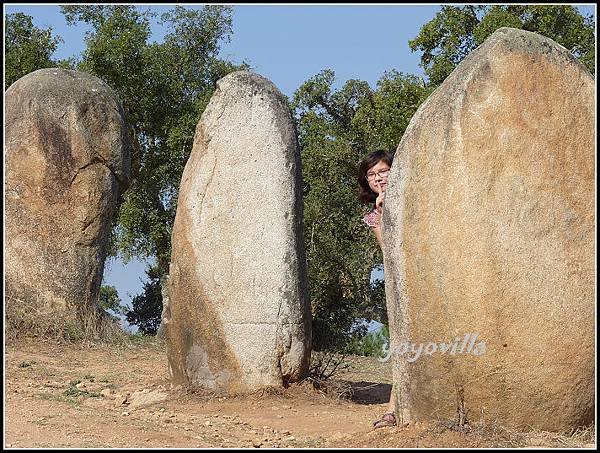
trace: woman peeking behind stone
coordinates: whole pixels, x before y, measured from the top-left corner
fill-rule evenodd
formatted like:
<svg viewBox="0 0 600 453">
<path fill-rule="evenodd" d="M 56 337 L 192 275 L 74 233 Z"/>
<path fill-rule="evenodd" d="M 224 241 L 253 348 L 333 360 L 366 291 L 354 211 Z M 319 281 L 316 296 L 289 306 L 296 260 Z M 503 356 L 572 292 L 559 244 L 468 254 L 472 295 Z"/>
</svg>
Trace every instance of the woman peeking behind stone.
<svg viewBox="0 0 600 453">
<path fill-rule="evenodd" d="M 372 207 L 371 211 L 364 216 L 363 220 L 372 230 L 377 240 L 382 251 L 383 251 L 383 242 L 381 228 L 381 213 L 387 187 L 388 176 L 392 163 L 393 158 L 387 151 L 379 150 L 370 153 L 364 157 L 359 166 L 358 178 L 359 188 L 359 198 L 366 204 Z M 373 427 L 377 428 L 396 425 L 396 421 L 394 413 L 395 409 L 394 393 L 392 391 L 386 414 L 385 412 L 380 419 L 374 422 Z"/>
<path fill-rule="evenodd" d="M 371 211 L 364 216 L 363 220 L 373 231 L 382 250 L 383 250 L 383 244 L 380 224 L 381 220 L 382 205 L 385 197 L 388 177 L 392 162 L 392 156 L 385 151 L 379 150 L 371 153 L 364 157 L 359 166 L 359 173 L 358 177 L 359 189 L 359 197 L 364 203 L 372 206 Z"/>
</svg>

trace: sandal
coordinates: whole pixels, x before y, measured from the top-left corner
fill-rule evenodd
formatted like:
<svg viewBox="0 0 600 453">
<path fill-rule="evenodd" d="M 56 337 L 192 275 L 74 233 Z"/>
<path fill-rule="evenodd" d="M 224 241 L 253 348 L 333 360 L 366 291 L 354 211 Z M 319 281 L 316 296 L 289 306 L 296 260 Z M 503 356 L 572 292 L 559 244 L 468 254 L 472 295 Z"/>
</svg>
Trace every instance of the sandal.
<svg viewBox="0 0 600 453">
<path fill-rule="evenodd" d="M 380 419 L 376 420 L 373 424 L 374 429 L 391 426 L 395 426 L 396 424 L 396 420 L 395 416 L 393 412 L 386 412 L 388 413 L 384 413 Z"/>
</svg>

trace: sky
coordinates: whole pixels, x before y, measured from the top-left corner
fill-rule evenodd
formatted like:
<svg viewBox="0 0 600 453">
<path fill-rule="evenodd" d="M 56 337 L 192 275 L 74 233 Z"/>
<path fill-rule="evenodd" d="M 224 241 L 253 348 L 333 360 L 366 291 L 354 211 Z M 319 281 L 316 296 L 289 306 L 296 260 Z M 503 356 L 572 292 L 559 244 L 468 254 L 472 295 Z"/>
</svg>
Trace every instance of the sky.
<svg viewBox="0 0 600 453">
<path fill-rule="evenodd" d="M 340 88 L 349 78 L 367 81 L 373 89 L 385 71 L 393 70 L 423 76 L 419 52 L 411 52 L 408 42 L 416 37 L 422 26 L 433 18 L 441 8 L 440 4 L 390 4 L 372 5 L 360 4 L 264 5 L 233 4 L 233 32 L 230 43 L 222 43 L 220 57 L 236 63 L 247 62 L 255 72 L 272 81 L 289 98 L 301 84 L 324 69 L 332 69 L 337 77 L 333 88 Z M 85 34 L 89 29 L 85 26 L 67 26 L 58 4 L 4 4 L 4 14 L 22 12 L 32 17 L 34 25 L 41 28 L 52 27 L 53 33 L 64 39 L 53 56 L 54 60 L 79 55 L 85 48 Z M 128 305 L 132 297 L 142 291 L 146 263 L 136 260 L 125 265 L 119 259 L 106 261 L 103 284 L 115 285 L 123 302 Z M 150 7 L 159 14 L 173 8 L 173 4 L 153 5 L 137 4 L 142 9 Z M 151 26 L 153 40 L 161 41 L 165 31 L 156 21 Z M 595 14 L 595 4 L 580 7 L 582 14 Z M 188 8 L 200 8 L 202 5 L 181 4 Z"/>
<path fill-rule="evenodd" d="M 306 80 L 324 69 L 334 69 L 339 85 L 350 79 L 357 78 L 369 82 L 373 87 L 385 70 L 393 69 L 414 74 L 422 74 L 419 64 L 419 55 L 410 51 L 408 41 L 416 36 L 421 26 L 433 18 L 440 5 L 255 5 L 233 5 L 233 32 L 230 43 L 222 43 L 220 57 L 237 63 L 248 62 L 256 72 L 268 78 L 285 94 L 291 97 L 296 89 Z M 85 47 L 84 38 L 87 26 L 68 26 L 57 5 L 27 5 L 7 4 L 4 13 L 22 12 L 33 17 L 34 25 L 45 28 L 52 27 L 54 33 L 64 38 L 53 57 L 59 59 L 79 54 Z M 152 26 L 152 39 L 161 41 L 165 31 L 155 20 Z M 172 5 L 151 6 L 159 14 L 170 9 Z M 190 8 L 201 8 L 199 5 L 184 4 Z M 150 7 L 139 4 L 140 8 Z"/>
</svg>

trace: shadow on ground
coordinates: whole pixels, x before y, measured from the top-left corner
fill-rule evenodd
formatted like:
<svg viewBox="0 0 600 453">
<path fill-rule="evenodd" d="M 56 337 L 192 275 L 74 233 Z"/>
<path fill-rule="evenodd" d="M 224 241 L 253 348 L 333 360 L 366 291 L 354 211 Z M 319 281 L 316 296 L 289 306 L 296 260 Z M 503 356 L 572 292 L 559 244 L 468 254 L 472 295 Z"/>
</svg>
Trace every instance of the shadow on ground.
<svg viewBox="0 0 600 453">
<path fill-rule="evenodd" d="M 392 385 L 390 384 L 362 381 L 359 382 L 345 381 L 350 386 L 351 390 L 349 399 L 355 403 L 367 405 L 389 403 Z"/>
</svg>

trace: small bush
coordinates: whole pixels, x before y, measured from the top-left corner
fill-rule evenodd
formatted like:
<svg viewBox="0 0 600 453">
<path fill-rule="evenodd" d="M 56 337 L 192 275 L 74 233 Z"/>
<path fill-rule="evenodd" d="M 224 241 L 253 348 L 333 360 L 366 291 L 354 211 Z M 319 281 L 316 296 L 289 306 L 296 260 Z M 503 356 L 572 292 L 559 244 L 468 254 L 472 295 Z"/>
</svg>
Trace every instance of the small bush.
<svg viewBox="0 0 600 453">
<path fill-rule="evenodd" d="M 352 388 L 347 382 L 339 380 L 332 379 L 333 376 L 340 371 L 347 370 L 350 366 L 346 359 L 345 355 L 330 351 L 312 351 L 311 356 L 311 362 L 309 372 L 309 376 L 305 379 L 310 382 L 314 388 L 327 395 L 334 396 L 336 399 L 347 398 L 352 395 Z"/>
</svg>

